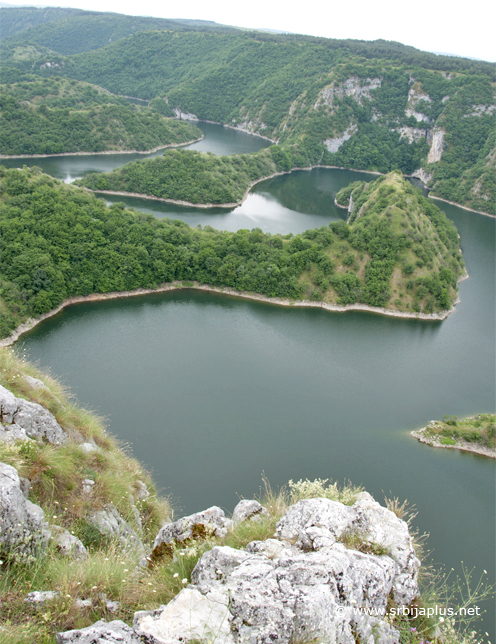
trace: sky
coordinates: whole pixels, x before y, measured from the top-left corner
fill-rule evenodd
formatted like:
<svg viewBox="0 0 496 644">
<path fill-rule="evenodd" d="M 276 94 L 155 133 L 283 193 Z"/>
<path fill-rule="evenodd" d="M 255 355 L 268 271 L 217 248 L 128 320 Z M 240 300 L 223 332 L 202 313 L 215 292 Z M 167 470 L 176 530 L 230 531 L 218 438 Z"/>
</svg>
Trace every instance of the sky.
<svg viewBox="0 0 496 644">
<path fill-rule="evenodd" d="M 338 3 L 331 0 L 309 0 L 291 3 L 271 0 L 251 0 L 245 3 L 223 0 L 188 0 L 184 2 L 169 3 L 157 0 L 141 0 L 137 3 L 130 0 L 34 0 L 35 5 L 73 7 L 101 11 L 110 11 L 132 15 L 210 20 L 224 24 L 248 28 L 263 28 L 333 38 L 371 40 L 378 39 L 393 40 L 427 51 L 452 54 L 496 62 L 496 3 L 492 0 L 471 0 L 468 4 L 459 0 L 419 0 L 409 3 L 399 0 L 345 0 Z M 7 0 L 9 5 L 27 5 L 26 0 Z"/>
</svg>

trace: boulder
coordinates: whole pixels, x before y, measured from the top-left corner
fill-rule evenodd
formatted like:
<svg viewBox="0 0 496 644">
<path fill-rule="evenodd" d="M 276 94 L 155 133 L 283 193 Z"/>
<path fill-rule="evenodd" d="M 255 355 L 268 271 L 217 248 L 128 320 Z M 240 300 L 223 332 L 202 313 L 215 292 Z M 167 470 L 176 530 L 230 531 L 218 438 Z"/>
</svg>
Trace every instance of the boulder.
<svg viewBox="0 0 496 644">
<path fill-rule="evenodd" d="M 17 399 L 18 407 L 13 419 L 15 423 L 25 430 L 27 436 L 35 440 L 46 440 L 49 444 L 60 445 L 64 443 L 68 440 L 68 435 L 60 426 L 53 415 L 46 409 L 39 404 L 26 401 L 22 399 Z"/>
<path fill-rule="evenodd" d="M 181 518 L 175 522 L 169 523 L 162 527 L 155 540 L 152 552 L 150 556 L 152 560 L 158 560 L 165 554 L 172 554 L 173 549 L 175 544 L 181 544 L 193 539 L 204 539 L 210 536 L 224 537 L 227 533 L 228 529 L 232 522 L 226 518 L 223 510 L 216 505 L 204 511 Z"/>
<path fill-rule="evenodd" d="M 17 400 L 15 396 L 9 390 L 4 387 L 0 385 L 0 419 L 3 423 L 7 423 L 11 424 L 13 421 L 13 417 L 17 409 Z"/>
<path fill-rule="evenodd" d="M 135 631 L 121 620 L 117 620 L 107 623 L 101 620 L 86 628 L 68 631 L 56 634 L 56 644 L 143 644 L 142 640 L 135 632 Z"/>
<path fill-rule="evenodd" d="M 44 518 L 44 513 L 42 509 L 25 498 L 17 471 L 9 465 L 0 462 L 0 550 L 8 555 L 27 556 L 35 554 L 39 550 L 43 550 L 46 546 L 50 537 L 50 532 Z"/>
<path fill-rule="evenodd" d="M 51 528 L 52 538 L 55 543 L 60 554 L 67 557 L 77 560 L 87 559 L 88 553 L 85 547 L 81 541 L 62 527 L 52 525 Z"/>
<path fill-rule="evenodd" d="M 147 499 L 151 495 L 145 483 L 138 479 L 135 484 L 135 488 L 134 498 L 136 502 L 143 501 Z"/>
<path fill-rule="evenodd" d="M 113 505 L 107 505 L 104 510 L 98 511 L 88 515 L 87 519 L 88 523 L 98 530 L 104 536 L 112 539 L 116 539 L 124 550 L 129 550 L 144 551 L 144 547 L 140 538 L 127 522 L 126 522 Z"/>
<path fill-rule="evenodd" d="M 39 404 L 30 402 L 21 398 L 17 398 L 6 388 L 0 386 L 0 405 L 1 419 L 4 426 L 2 434 L 4 440 L 14 440 L 30 438 L 36 440 L 42 440 L 55 445 L 60 445 L 68 441 L 68 435 L 57 422 L 53 414 Z"/>
<path fill-rule="evenodd" d="M 234 509 L 232 519 L 234 523 L 239 523 L 249 519 L 252 520 L 259 520 L 264 516 L 268 517 L 269 513 L 267 509 L 262 506 L 257 500 L 241 500 Z"/>
</svg>

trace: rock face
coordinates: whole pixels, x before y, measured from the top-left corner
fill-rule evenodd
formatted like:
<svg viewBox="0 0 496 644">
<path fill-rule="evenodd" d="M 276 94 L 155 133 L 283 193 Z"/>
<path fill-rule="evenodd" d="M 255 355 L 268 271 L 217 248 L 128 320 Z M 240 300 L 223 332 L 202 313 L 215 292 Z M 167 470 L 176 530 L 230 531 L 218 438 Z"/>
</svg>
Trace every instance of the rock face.
<svg viewBox="0 0 496 644">
<path fill-rule="evenodd" d="M 337 152 L 344 142 L 348 140 L 358 131 L 358 127 L 356 124 L 352 124 L 338 137 L 331 139 L 324 140 L 324 144 L 327 148 L 329 152 L 333 153 Z"/>
<path fill-rule="evenodd" d="M 9 465 L 0 462 L 0 550 L 8 555 L 29 556 L 46 547 L 50 537 L 50 533 L 44 518 L 44 513 L 42 509 L 25 498 L 21 488 L 21 483 L 17 471 Z"/>
<path fill-rule="evenodd" d="M 17 398 L 8 390 L 0 385 L 0 410 L 3 427 L 0 433 L 0 440 L 8 441 L 32 439 L 47 442 L 54 445 L 60 445 L 68 441 L 68 435 L 57 422 L 55 418 L 47 409 L 36 403 L 29 402 L 21 398 Z"/>
<path fill-rule="evenodd" d="M 216 644 L 253 644 L 265 642 L 288 644 L 292 641 L 324 641 L 329 644 L 353 644 L 357 641 L 390 644 L 399 642 L 399 633 L 383 619 L 389 600 L 401 606 L 408 606 L 418 594 L 417 576 L 420 564 L 415 554 L 407 524 L 377 503 L 366 493 L 361 493 L 352 507 L 326 499 L 303 500 L 292 506 L 277 525 L 276 538 L 250 543 L 244 551 L 224 546 L 215 547 L 202 556 L 191 575 L 192 586 L 185 589 L 167 606 L 156 611 L 136 613 L 134 629 L 149 642 L 175 644 L 215 635 Z M 169 538 L 178 533 L 169 526 L 166 531 Z"/>
<path fill-rule="evenodd" d="M 428 154 L 427 163 L 432 163 L 440 161 L 443 151 L 443 146 L 445 131 L 442 129 L 434 129 L 432 132 L 432 142 L 430 150 Z"/>
</svg>

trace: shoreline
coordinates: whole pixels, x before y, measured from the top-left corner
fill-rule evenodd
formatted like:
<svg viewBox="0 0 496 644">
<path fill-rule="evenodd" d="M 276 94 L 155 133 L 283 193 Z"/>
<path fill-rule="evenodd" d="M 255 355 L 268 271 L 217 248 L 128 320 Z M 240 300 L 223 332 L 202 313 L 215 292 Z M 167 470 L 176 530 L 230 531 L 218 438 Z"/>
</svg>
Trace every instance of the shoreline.
<svg viewBox="0 0 496 644">
<path fill-rule="evenodd" d="M 442 201 L 449 204 L 463 209 L 469 211 L 493 218 L 496 218 L 496 215 L 482 211 L 476 210 L 449 200 L 434 195 L 428 194 L 429 198 L 436 200 Z"/>
<path fill-rule="evenodd" d="M 261 182 L 279 176 L 290 174 L 297 171 L 310 171 L 314 169 L 336 169 L 375 175 L 384 177 L 384 173 L 375 171 L 318 164 L 318 165 L 294 168 L 288 171 L 280 171 L 253 181 L 248 186 L 241 200 L 235 202 L 219 204 L 197 204 L 185 201 L 159 197 L 138 193 L 133 193 L 122 191 L 114 191 L 92 190 L 83 186 L 78 186 L 94 193 L 113 194 L 119 196 L 126 196 L 158 201 L 191 207 L 200 208 L 234 208 L 242 205 L 247 198 L 252 187 Z M 440 200 L 465 210 L 486 216 L 496 218 L 496 216 L 485 212 L 476 210 L 448 200 L 428 194 L 428 198 Z M 338 204 L 334 198 L 335 205 L 339 207 L 347 210 L 347 208 Z M 413 175 L 401 175 L 410 179 Z M 230 127 L 233 129 L 239 129 L 224 125 L 223 127 Z M 187 143 L 180 145 L 189 145 Z"/>
<path fill-rule="evenodd" d="M 490 458 L 496 459 L 496 450 L 484 446 L 479 443 L 472 444 L 465 441 L 457 440 L 454 445 L 441 444 L 440 439 L 430 436 L 426 436 L 425 433 L 429 427 L 423 427 L 423 428 L 409 432 L 411 435 L 420 442 L 429 446 L 437 448 L 454 449 L 470 452 Z"/>
<path fill-rule="evenodd" d="M 427 314 L 419 312 L 412 313 L 355 303 L 344 306 L 309 300 L 291 300 L 287 298 L 271 298 L 262 294 L 240 291 L 227 287 L 219 287 L 193 282 L 187 286 L 178 281 L 161 284 L 156 289 L 148 288 L 141 288 L 131 291 L 127 291 L 91 294 L 84 296 L 74 296 L 67 299 L 54 309 L 42 315 L 38 318 L 30 318 L 25 322 L 21 323 L 8 337 L 0 340 L 0 347 L 7 347 L 15 343 L 25 333 L 31 330 L 47 319 L 56 315 L 68 306 L 75 304 L 108 300 L 160 293 L 178 290 L 197 290 L 221 294 L 283 306 L 320 308 L 332 312 L 344 313 L 350 311 L 361 311 L 391 317 L 423 320 L 428 321 L 441 321 L 447 318 L 449 314 L 455 311 L 455 306 L 459 300 L 454 303 L 450 310 L 440 313 Z"/>
<path fill-rule="evenodd" d="M 19 159 L 64 157 L 65 156 L 80 156 L 103 155 L 134 154 L 151 154 L 162 149 L 181 147 L 193 144 L 200 141 L 204 138 L 204 133 L 202 136 L 196 139 L 181 143 L 174 143 L 158 146 L 150 150 L 145 151 L 133 150 L 115 150 L 95 152 L 69 152 L 49 154 L 17 155 L 0 155 L 0 160 Z"/>
</svg>

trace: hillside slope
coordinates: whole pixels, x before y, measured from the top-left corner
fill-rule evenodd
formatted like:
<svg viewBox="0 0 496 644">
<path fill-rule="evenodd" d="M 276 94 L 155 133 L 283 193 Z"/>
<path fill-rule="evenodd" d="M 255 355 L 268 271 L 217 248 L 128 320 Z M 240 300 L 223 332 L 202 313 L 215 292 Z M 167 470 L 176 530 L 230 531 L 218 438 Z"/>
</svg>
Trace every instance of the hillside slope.
<svg viewBox="0 0 496 644">
<path fill-rule="evenodd" d="M 159 220 L 150 215 L 123 209 L 122 204 L 115 204 L 110 208 L 81 188 L 66 185 L 43 174 L 39 169 L 9 170 L 1 168 L 2 198 L 0 204 L 2 247 L 0 269 L 1 338 L 7 336 L 21 323 L 49 312 L 71 297 L 100 293 L 131 291 L 142 288 L 155 289 L 165 283 L 192 287 L 194 283 L 236 289 L 237 294 L 253 293 L 272 298 L 285 298 L 284 304 L 300 300 L 333 308 L 356 304 L 361 307 L 387 308 L 392 315 L 444 319 L 457 298 L 457 281 L 464 271 L 456 228 L 435 205 L 396 173 L 365 185 L 354 185 L 352 195 L 359 211 L 353 210 L 350 225 L 340 221 L 295 236 L 263 234 L 259 229 L 231 232 L 192 228 L 180 221 Z"/>
<path fill-rule="evenodd" d="M 44 79 L 28 74 L 20 75 L 20 82 L 0 85 L 0 113 L 3 121 L 0 151 L 1 155 L 19 155 L 138 150 L 143 152 L 160 146 L 179 145 L 202 137 L 202 133 L 194 124 L 165 117 L 154 110 L 131 105 L 123 98 L 111 95 L 107 90 L 86 83 L 57 78 Z"/>
<path fill-rule="evenodd" d="M 194 29 L 142 32 L 90 52 L 67 57 L 35 49 L 49 44 L 48 39 L 40 39 L 37 45 L 3 56 L 6 64 L 43 75 L 62 75 L 97 84 L 115 93 L 145 98 L 166 97 L 169 105 L 177 111 L 240 128 L 244 131 L 266 135 L 283 146 L 296 145 L 303 151 L 309 165 L 323 164 L 388 172 L 398 168 L 405 174 L 415 173 L 434 189 L 432 193 L 488 213 L 496 214 L 491 136 L 496 127 L 495 64 L 433 55 L 394 43 L 328 40 L 301 36 Z"/>
</svg>

